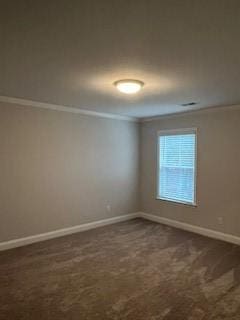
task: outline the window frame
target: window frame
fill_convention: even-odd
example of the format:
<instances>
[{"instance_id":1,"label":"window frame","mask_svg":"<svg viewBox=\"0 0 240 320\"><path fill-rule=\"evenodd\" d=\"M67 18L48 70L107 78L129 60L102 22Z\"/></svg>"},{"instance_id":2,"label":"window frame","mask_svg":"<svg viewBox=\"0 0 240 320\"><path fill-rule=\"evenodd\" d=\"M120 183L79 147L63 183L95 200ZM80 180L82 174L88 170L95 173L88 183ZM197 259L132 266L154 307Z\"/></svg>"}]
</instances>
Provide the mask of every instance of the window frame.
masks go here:
<instances>
[{"instance_id":1,"label":"window frame","mask_svg":"<svg viewBox=\"0 0 240 320\"><path fill-rule=\"evenodd\" d=\"M197 165L197 161L198 139L198 129L195 127L191 128L187 128L171 129L161 130L157 131L157 171L156 192L156 200L165 201L172 203L187 205L195 207L197 206L197 170L198 172ZM184 201L173 199L160 197L160 162L160 156L159 158L160 152L160 141L159 137L161 136L174 135L180 135L182 134L195 134L195 152L194 173L194 197L193 202Z\"/></svg>"}]
</instances>

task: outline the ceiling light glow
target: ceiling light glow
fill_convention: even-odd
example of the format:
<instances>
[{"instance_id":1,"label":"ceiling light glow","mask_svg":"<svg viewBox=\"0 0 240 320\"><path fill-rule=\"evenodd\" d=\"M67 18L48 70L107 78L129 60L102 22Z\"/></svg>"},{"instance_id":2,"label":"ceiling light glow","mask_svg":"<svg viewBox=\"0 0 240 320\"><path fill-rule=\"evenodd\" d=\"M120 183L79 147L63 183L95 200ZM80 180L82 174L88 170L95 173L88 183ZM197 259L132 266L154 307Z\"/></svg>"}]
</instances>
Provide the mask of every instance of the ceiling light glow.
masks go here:
<instances>
[{"instance_id":1,"label":"ceiling light glow","mask_svg":"<svg viewBox=\"0 0 240 320\"><path fill-rule=\"evenodd\" d=\"M124 79L125 80L121 80L114 82L114 84L119 91L126 94L134 94L140 91L144 84L142 81L138 80Z\"/></svg>"}]
</instances>

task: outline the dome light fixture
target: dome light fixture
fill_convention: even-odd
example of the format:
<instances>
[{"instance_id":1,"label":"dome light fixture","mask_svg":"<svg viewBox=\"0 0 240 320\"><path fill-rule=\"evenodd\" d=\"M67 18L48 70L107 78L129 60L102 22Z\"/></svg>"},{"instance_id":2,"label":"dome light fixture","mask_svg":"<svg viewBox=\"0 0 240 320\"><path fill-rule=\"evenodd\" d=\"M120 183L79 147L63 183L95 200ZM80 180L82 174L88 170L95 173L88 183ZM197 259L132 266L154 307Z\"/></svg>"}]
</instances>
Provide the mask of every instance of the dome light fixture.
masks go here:
<instances>
[{"instance_id":1,"label":"dome light fixture","mask_svg":"<svg viewBox=\"0 0 240 320\"><path fill-rule=\"evenodd\" d=\"M127 79L122 79L124 80L119 80L114 82L114 84L119 91L126 94L134 94L140 91L143 86L144 86L144 82L140 81L141 80Z\"/></svg>"}]
</instances>

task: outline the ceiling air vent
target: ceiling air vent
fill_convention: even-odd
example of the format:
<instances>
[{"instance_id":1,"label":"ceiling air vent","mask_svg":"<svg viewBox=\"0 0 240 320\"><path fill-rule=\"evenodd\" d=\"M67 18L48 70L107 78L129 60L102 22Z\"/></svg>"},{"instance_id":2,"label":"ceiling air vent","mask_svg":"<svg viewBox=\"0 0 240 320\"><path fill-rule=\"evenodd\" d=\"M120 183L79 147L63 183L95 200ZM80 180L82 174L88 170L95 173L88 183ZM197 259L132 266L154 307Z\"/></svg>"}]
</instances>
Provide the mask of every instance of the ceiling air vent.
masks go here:
<instances>
[{"instance_id":1,"label":"ceiling air vent","mask_svg":"<svg viewBox=\"0 0 240 320\"><path fill-rule=\"evenodd\" d=\"M197 104L197 102L187 102L189 103L184 103L180 105L184 107L193 106Z\"/></svg>"}]
</instances>

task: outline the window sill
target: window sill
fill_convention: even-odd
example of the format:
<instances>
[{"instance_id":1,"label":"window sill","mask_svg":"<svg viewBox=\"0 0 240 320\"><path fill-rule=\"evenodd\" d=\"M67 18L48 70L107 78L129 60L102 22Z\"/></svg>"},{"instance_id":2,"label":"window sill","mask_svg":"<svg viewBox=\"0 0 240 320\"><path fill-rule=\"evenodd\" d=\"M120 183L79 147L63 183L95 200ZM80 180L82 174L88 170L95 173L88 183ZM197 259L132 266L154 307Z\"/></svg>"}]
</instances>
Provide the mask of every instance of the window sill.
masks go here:
<instances>
[{"instance_id":1,"label":"window sill","mask_svg":"<svg viewBox=\"0 0 240 320\"><path fill-rule=\"evenodd\" d=\"M197 207L197 203L193 203L175 200L167 199L158 197L154 198L157 200L169 202L175 204L185 205L188 206L193 207Z\"/></svg>"}]
</instances>

